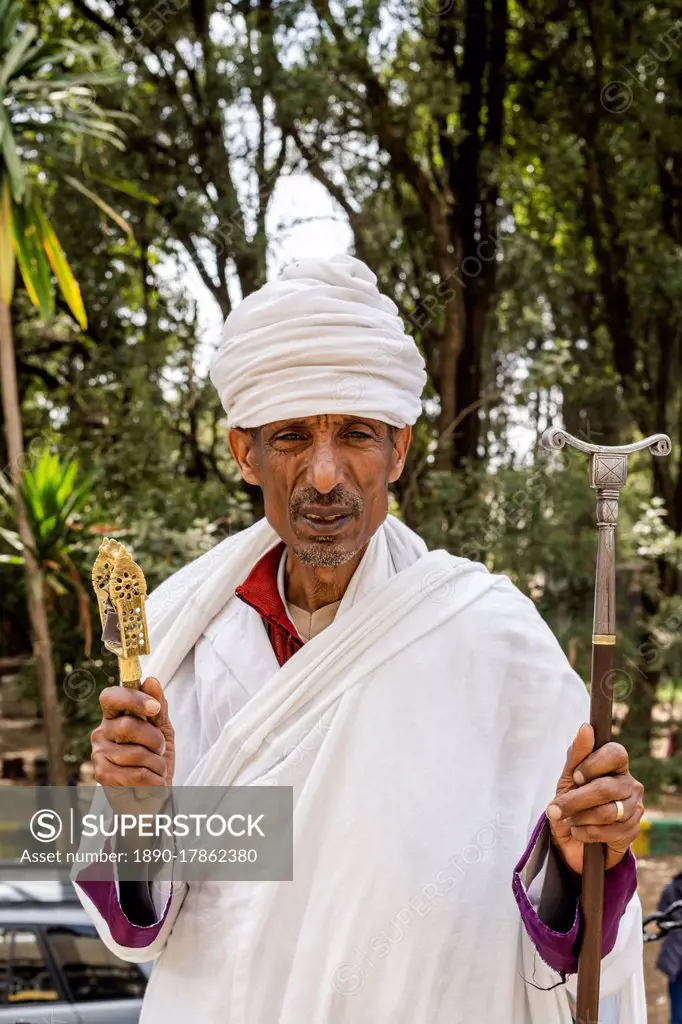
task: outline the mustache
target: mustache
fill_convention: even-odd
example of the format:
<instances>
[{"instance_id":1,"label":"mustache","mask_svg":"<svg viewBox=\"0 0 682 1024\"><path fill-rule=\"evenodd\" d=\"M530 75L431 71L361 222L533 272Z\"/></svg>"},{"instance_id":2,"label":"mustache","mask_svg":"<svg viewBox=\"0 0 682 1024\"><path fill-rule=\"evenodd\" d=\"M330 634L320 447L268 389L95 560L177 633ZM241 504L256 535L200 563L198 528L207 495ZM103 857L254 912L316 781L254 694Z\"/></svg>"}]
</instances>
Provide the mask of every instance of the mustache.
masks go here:
<instances>
[{"instance_id":1,"label":"mustache","mask_svg":"<svg viewBox=\"0 0 682 1024\"><path fill-rule=\"evenodd\" d=\"M301 514L301 510L306 506L313 505L329 507L336 506L342 506L348 508L350 512L357 515L363 512L364 506L364 501L358 493L342 485L337 485L328 493L322 494L313 487L306 487L292 494L289 504L289 511L292 516L297 516Z\"/></svg>"}]
</instances>

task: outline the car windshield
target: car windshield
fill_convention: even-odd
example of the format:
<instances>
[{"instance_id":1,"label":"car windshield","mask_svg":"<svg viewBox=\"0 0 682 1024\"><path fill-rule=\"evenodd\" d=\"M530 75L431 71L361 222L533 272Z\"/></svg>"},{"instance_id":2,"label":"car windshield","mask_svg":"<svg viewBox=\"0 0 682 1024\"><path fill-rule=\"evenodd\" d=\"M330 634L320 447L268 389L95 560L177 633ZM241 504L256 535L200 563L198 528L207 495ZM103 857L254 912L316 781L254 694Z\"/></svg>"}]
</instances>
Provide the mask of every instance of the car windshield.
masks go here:
<instances>
[{"instance_id":1,"label":"car windshield","mask_svg":"<svg viewBox=\"0 0 682 1024\"><path fill-rule=\"evenodd\" d=\"M77 1003L81 1002L143 998L146 983L146 978L137 965L121 960L106 947L92 926L82 925L53 925L45 929L52 953L68 984L72 998Z\"/></svg>"}]
</instances>

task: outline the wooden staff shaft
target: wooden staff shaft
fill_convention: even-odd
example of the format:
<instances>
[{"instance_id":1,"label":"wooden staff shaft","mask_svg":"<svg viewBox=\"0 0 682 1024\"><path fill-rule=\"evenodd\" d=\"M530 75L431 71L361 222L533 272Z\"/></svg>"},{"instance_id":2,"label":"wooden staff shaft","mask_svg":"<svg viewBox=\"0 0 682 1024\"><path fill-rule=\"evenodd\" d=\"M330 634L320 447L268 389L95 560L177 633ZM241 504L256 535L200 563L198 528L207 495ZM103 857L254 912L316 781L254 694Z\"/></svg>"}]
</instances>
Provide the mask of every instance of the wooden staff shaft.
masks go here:
<instances>
[{"instance_id":1,"label":"wooden staff shaft","mask_svg":"<svg viewBox=\"0 0 682 1024\"><path fill-rule=\"evenodd\" d=\"M618 507L618 490L597 489L597 505L598 546L595 585L591 678L590 721L595 733L595 749L610 741L612 732L613 674L615 646L615 529ZM605 848L602 843L585 845L581 891L581 907L584 926L579 960L577 990L577 1021L586 1024L598 1022L598 1012L602 939ZM599 467L591 466L593 480ZM625 481L625 468L621 479Z\"/></svg>"},{"instance_id":2,"label":"wooden staff shaft","mask_svg":"<svg viewBox=\"0 0 682 1024\"><path fill-rule=\"evenodd\" d=\"M620 490L597 487L597 565L594 594L594 619L592 637L592 661L590 711L590 720L595 736L595 750L610 740L613 715L613 657L615 649L615 525ZM578 1020L585 1023L598 1020L599 1006L599 981L601 966L601 940L604 904L604 883L605 849L601 844L592 844L585 847L581 900L584 928L578 972ZM593 455L591 470L593 482L600 469L594 464L598 457ZM622 479L625 484L626 469L624 465Z\"/></svg>"},{"instance_id":3,"label":"wooden staff shaft","mask_svg":"<svg viewBox=\"0 0 682 1024\"><path fill-rule=\"evenodd\" d=\"M597 516L598 538L592 647L590 721L595 733L595 750L611 740L613 696L613 673L615 646L615 530L617 520L619 492L626 480L628 454L649 448L654 455L662 456L670 453L671 443L667 435L657 434L629 445L611 447L595 445L577 438L558 428L549 428L542 437L542 445L549 450L559 450L568 445L590 455L590 485L597 489ZM583 923L577 981L576 1024L598 1024L605 860L605 846L601 844L585 844L580 900Z\"/></svg>"}]
</instances>

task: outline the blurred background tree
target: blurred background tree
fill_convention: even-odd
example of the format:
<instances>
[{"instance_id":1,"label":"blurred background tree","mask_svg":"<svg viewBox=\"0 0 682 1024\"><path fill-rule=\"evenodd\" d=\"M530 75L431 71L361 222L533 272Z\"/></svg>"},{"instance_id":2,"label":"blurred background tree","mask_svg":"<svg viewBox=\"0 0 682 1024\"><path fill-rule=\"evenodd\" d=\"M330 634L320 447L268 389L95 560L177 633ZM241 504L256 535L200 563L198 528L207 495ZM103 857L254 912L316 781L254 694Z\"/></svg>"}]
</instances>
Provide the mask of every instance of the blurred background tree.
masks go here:
<instances>
[{"instance_id":1,"label":"blurred background tree","mask_svg":"<svg viewBox=\"0 0 682 1024\"><path fill-rule=\"evenodd\" d=\"M26 582L26 606L44 713L50 780L57 785L68 781L63 753L63 733L45 591L45 563L41 561L40 547L45 538L34 533L46 525L41 502L49 463L43 458L35 477L24 472L24 445L13 330L10 308L15 290L15 263L19 268L27 297L45 319L55 313L55 291L59 293L82 330L88 327L80 291L48 216L44 213L42 195L49 189L50 179L45 167L81 169L83 139L122 147L122 132L113 121L124 116L118 111L108 116L97 104L93 84L105 84L102 46L75 46L70 41L41 40L37 26L25 20L27 12L13 0L0 0L0 247L0 363L2 370L2 407L6 440L9 479L13 482L13 499ZM117 215L83 183L81 176L64 175L66 182L118 219ZM67 474L66 490L70 490L73 474Z\"/></svg>"},{"instance_id":2,"label":"blurred background tree","mask_svg":"<svg viewBox=\"0 0 682 1024\"><path fill-rule=\"evenodd\" d=\"M257 494L243 487L227 454L220 404L206 376L223 317L295 252L333 253L341 228L349 248L372 266L424 352L429 372L427 397L405 474L394 490L394 509L429 541L508 574L538 604L579 672L588 677L595 541L593 500L580 457L546 458L537 442L547 424L560 423L581 436L608 444L661 430L671 434L675 452L668 460L634 459L619 530L619 717L641 777L656 787L680 782L681 759L651 757L674 748L680 684L680 550L682 530L681 419L682 159L679 128L682 99L682 23L672 7L623 0L615 6L515 0L358 0L342 4L312 0L164 0L157 4L25 1L21 16L38 27L40 38L66 38L84 54L115 52L117 78L103 57L96 102L122 115L123 149L83 134L78 156L90 179L78 190L63 167L68 142L44 152L42 202L80 286L87 328L80 327L58 296L53 316L35 308L21 282L12 302L19 398L28 453L77 457L88 495L74 519L72 565L86 582L101 529L129 542L152 583L262 512ZM107 683L112 666L85 650L78 593L64 581L66 591L53 606L54 657L71 757L87 757L88 731L98 718L96 690ZM19 679L28 693L34 683L22 577L16 564L0 564L4 595L0 659L25 659ZM94 100L90 91L69 101L70 115L85 116ZM283 221L302 189L311 197L311 210ZM76 699L68 680L85 671L93 683ZM312 221L322 195L327 223Z\"/></svg>"}]
</instances>

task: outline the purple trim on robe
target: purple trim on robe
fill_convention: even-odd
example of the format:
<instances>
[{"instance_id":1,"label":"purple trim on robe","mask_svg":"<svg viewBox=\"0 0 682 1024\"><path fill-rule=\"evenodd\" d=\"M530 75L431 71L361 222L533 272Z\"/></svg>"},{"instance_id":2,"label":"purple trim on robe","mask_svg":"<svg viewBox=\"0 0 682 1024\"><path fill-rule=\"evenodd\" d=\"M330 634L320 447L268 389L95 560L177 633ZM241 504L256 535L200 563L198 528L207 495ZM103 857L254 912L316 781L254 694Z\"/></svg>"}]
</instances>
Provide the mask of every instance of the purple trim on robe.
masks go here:
<instances>
[{"instance_id":1,"label":"purple trim on robe","mask_svg":"<svg viewBox=\"0 0 682 1024\"><path fill-rule=\"evenodd\" d=\"M171 902L169 897L160 920L154 924L146 926L133 924L125 914L122 908L114 876L114 864L110 862L85 867L78 875L74 884L79 886L95 906L101 916L107 924L113 940L122 947L137 949L150 945L158 936L167 916ZM101 879L103 865L112 876L108 879ZM95 879L90 877L94 870L99 877ZM106 840L105 849L109 846L109 839Z\"/></svg>"},{"instance_id":2,"label":"purple trim on robe","mask_svg":"<svg viewBox=\"0 0 682 1024\"><path fill-rule=\"evenodd\" d=\"M526 849L514 871L512 887L525 929L543 960L552 968L562 974L574 974L577 970L577 951L582 923L582 913L577 899L573 924L568 932L556 931L543 922L532 905L520 876L538 841L548 838L542 835L545 828L549 829L549 822L544 813L536 826ZM637 887L636 860L629 849L624 858L615 866L605 873L602 943L602 959L614 948L621 918Z\"/></svg>"}]
</instances>

